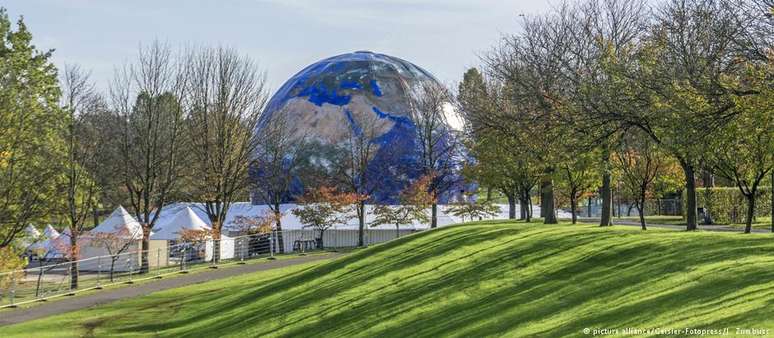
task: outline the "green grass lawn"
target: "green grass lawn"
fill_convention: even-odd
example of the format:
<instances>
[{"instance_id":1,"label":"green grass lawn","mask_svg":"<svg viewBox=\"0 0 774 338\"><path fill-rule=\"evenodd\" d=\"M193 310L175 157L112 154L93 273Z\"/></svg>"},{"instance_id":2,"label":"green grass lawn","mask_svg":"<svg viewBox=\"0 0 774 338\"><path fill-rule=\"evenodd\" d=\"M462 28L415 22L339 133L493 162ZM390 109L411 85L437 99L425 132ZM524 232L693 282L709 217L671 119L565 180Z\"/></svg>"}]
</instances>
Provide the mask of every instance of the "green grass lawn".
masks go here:
<instances>
[{"instance_id":1,"label":"green grass lawn","mask_svg":"<svg viewBox=\"0 0 774 338\"><path fill-rule=\"evenodd\" d=\"M546 225L489 221L424 232L370 248L327 262L319 262L175 289L0 329L0 336L66 337L71 336L276 336L381 337L446 336L475 337L495 335L580 336L584 328L732 328L774 328L774 236L767 235L656 230L641 231L632 227L599 228L593 225Z\"/></svg>"}]
</instances>

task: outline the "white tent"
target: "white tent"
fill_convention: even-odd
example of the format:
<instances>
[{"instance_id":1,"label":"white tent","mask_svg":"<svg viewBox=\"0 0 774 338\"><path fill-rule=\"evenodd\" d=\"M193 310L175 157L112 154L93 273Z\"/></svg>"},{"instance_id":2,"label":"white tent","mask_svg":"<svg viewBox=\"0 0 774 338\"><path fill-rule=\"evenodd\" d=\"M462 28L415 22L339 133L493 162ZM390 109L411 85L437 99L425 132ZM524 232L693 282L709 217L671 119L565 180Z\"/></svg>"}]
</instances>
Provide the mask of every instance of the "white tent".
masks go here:
<instances>
[{"instance_id":1,"label":"white tent","mask_svg":"<svg viewBox=\"0 0 774 338\"><path fill-rule=\"evenodd\" d=\"M117 234L123 237L134 239L142 239L142 228L139 222L132 217L121 205L112 212L110 216L89 232L91 236L101 233L108 233Z\"/></svg>"},{"instance_id":2,"label":"white tent","mask_svg":"<svg viewBox=\"0 0 774 338\"><path fill-rule=\"evenodd\" d=\"M52 239L57 237L61 234L50 224L48 224L44 230L43 234L46 239Z\"/></svg>"},{"instance_id":3,"label":"white tent","mask_svg":"<svg viewBox=\"0 0 774 338\"><path fill-rule=\"evenodd\" d=\"M205 230L210 232L211 228L189 207L188 206L176 213L173 217L158 225L154 229L155 233L149 238L152 240L178 240L183 230Z\"/></svg>"},{"instance_id":4,"label":"white tent","mask_svg":"<svg viewBox=\"0 0 774 338\"><path fill-rule=\"evenodd\" d=\"M32 225L30 223L24 230L27 237L33 239L39 238L41 235L40 231Z\"/></svg>"},{"instance_id":5,"label":"white tent","mask_svg":"<svg viewBox=\"0 0 774 338\"><path fill-rule=\"evenodd\" d=\"M121 254L120 263L114 267L114 271L126 271L138 268L140 256L138 253L141 249L141 241L143 234L141 224L128 213L123 207L119 206L103 221L95 228L83 235L83 245L81 243L80 258L85 260L79 266L80 270L94 271L103 268L100 264L107 260L107 256Z\"/></svg>"}]
</instances>

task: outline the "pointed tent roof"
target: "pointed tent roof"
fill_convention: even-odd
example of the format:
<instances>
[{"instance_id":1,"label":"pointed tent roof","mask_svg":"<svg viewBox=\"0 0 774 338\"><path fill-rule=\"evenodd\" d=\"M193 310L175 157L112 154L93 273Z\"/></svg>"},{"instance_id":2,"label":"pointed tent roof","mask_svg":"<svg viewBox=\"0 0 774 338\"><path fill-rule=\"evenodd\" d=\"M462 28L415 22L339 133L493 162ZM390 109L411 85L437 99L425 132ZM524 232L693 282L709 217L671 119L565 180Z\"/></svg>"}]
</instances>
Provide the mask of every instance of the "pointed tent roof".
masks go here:
<instances>
[{"instance_id":1,"label":"pointed tent roof","mask_svg":"<svg viewBox=\"0 0 774 338\"><path fill-rule=\"evenodd\" d=\"M142 238L142 228L139 222L132 217L122 206L119 206L110 214L111 215L96 227L90 231L90 234L103 233L119 233L125 230L133 238L137 239Z\"/></svg>"},{"instance_id":2,"label":"pointed tent roof","mask_svg":"<svg viewBox=\"0 0 774 338\"><path fill-rule=\"evenodd\" d=\"M52 239L57 237L61 234L50 224L48 224L44 230L43 235L48 239Z\"/></svg>"},{"instance_id":3,"label":"pointed tent roof","mask_svg":"<svg viewBox=\"0 0 774 338\"><path fill-rule=\"evenodd\" d=\"M156 232L149 238L155 240L175 240L179 238L180 234L183 230L209 230L211 229L190 207L186 207L178 212L168 221L158 226L155 230Z\"/></svg>"},{"instance_id":4,"label":"pointed tent roof","mask_svg":"<svg viewBox=\"0 0 774 338\"><path fill-rule=\"evenodd\" d=\"M30 223L25 229L25 231L26 235L30 238L36 238L40 237L41 234L39 230L32 225Z\"/></svg>"}]
</instances>

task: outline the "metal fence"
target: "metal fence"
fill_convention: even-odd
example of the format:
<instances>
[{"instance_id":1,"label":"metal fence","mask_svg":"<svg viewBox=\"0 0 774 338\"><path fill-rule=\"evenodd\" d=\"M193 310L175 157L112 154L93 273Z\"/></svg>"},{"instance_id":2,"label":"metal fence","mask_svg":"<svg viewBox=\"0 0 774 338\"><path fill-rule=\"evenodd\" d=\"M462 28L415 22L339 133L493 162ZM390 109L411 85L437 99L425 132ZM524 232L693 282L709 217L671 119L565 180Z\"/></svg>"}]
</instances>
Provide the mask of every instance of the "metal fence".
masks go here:
<instances>
[{"instance_id":1,"label":"metal fence","mask_svg":"<svg viewBox=\"0 0 774 338\"><path fill-rule=\"evenodd\" d=\"M48 300L57 297L74 295L78 292L97 290L116 285L133 283L180 273L186 273L194 269L216 268L225 264L243 264L249 260L259 258L272 258L278 255L358 246L358 230L328 230L321 233L316 230L286 230L267 233L223 238L217 241L207 240L190 242L168 241L151 245L151 249L143 251L136 250L92 257L73 261L58 259L33 258L26 269L0 273L0 308L13 307L26 303ZM364 246L384 242L412 233L417 230L377 230L369 229L364 231ZM143 252L148 260L143 264Z\"/></svg>"}]
</instances>

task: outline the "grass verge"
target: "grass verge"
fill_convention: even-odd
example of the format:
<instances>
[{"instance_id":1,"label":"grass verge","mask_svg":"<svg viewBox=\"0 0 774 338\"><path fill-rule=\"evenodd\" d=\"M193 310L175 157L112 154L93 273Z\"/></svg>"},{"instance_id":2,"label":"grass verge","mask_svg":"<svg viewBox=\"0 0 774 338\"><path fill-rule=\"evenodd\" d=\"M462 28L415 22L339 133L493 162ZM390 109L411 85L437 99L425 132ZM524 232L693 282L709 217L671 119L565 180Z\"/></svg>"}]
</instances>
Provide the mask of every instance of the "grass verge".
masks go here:
<instances>
[{"instance_id":1,"label":"grass verge","mask_svg":"<svg viewBox=\"0 0 774 338\"><path fill-rule=\"evenodd\" d=\"M774 239L772 235L654 230L643 231L625 226L602 228L592 225L550 225L489 221L428 231L365 249L326 263L313 263L170 290L0 329L0 336L68 337L73 336L286 336L370 337L443 336L475 337L497 335L520 336L581 336L584 329L669 328L723 329L748 328L774 329L774 319L769 313L774 300Z\"/></svg>"}]
</instances>

